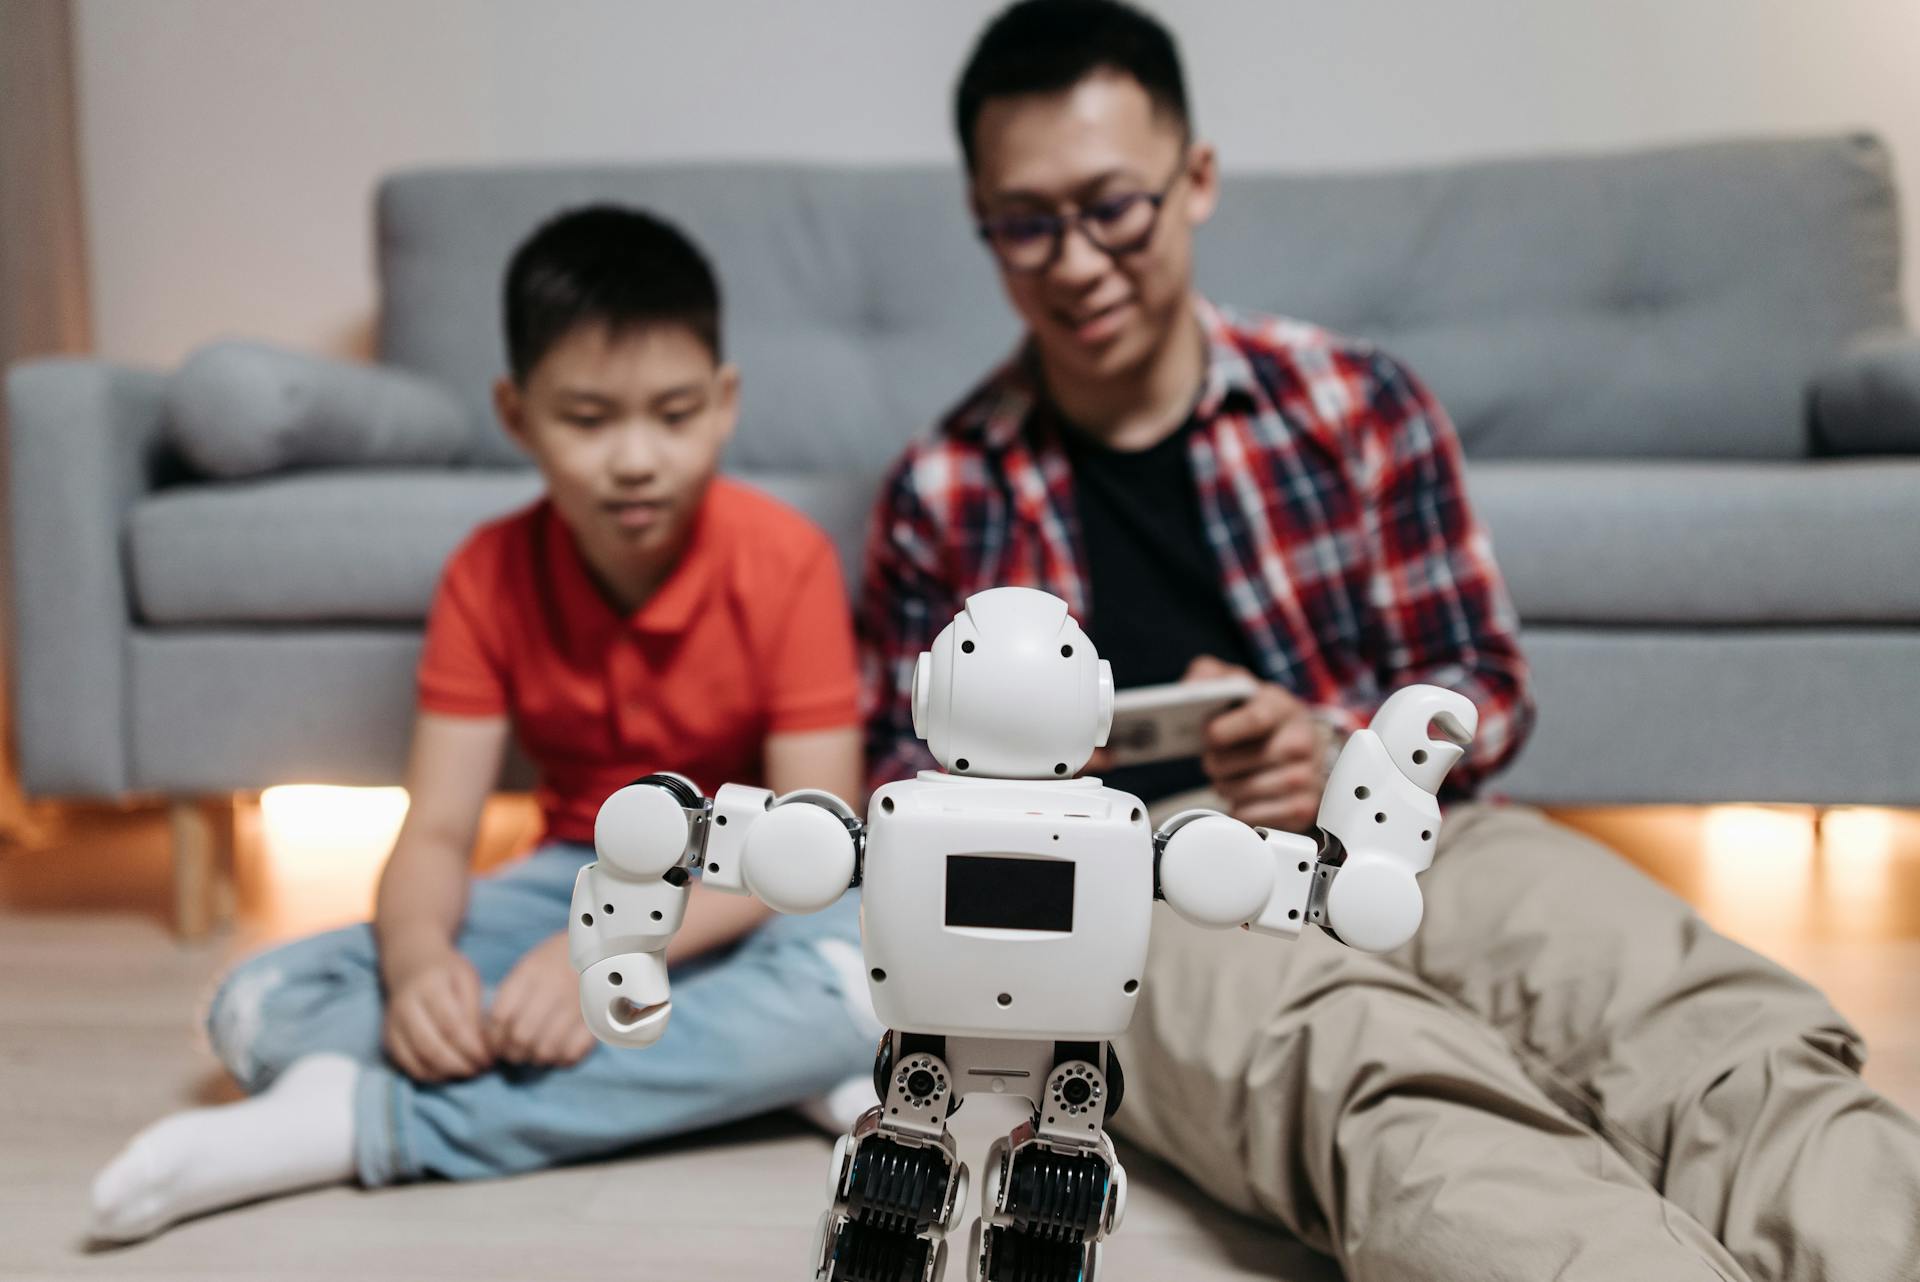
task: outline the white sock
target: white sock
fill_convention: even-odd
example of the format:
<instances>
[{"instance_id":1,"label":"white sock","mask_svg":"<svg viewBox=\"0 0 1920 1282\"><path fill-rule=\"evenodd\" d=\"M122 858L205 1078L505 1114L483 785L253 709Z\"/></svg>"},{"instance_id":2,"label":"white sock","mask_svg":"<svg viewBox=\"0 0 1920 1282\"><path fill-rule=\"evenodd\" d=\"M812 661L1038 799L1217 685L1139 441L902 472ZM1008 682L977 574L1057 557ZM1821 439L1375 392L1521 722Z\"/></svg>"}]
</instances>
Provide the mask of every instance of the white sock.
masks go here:
<instances>
[{"instance_id":1,"label":"white sock","mask_svg":"<svg viewBox=\"0 0 1920 1282\"><path fill-rule=\"evenodd\" d=\"M298 1059L262 1094L240 1102L173 1114L138 1133L92 1184L90 1233L97 1239L120 1242L138 1241L181 1219L232 1205L352 1178L355 1170L353 1110L358 1064L343 1055L323 1052Z\"/></svg>"},{"instance_id":2,"label":"white sock","mask_svg":"<svg viewBox=\"0 0 1920 1282\"><path fill-rule=\"evenodd\" d=\"M806 1100L795 1106L795 1110L802 1118L829 1135L836 1136L849 1133L860 1116L877 1103L871 1072L851 1076L829 1092Z\"/></svg>"}]
</instances>

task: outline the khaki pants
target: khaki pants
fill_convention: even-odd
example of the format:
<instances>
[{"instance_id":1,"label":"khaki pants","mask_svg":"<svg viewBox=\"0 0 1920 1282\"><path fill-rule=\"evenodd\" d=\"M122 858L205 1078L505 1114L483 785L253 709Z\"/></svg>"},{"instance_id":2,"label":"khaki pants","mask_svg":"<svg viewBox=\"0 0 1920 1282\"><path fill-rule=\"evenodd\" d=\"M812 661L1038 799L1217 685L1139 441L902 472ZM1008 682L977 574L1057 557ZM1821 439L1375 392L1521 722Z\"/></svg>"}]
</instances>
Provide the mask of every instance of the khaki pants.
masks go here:
<instances>
[{"instance_id":1,"label":"khaki pants","mask_svg":"<svg viewBox=\"0 0 1920 1282\"><path fill-rule=\"evenodd\" d=\"M1421 878L1428 909L1416 942L1389 957L1362 955L1311 929L1296 942L1193 927L1158 904L1151 957L1132 1029L1117 1045L1128 1084L1116 1131L1176 1166L1228 1207L1280 1223L1360 1280L1700 1279L1913 1282L1920 1277L1920 1126L1859 1080L1863 1042L1812 986L1710 930L1688 907L1608 850L1524 808L1472 805L1450 811L1433 869Z\"/></svg>"}]
</instances>

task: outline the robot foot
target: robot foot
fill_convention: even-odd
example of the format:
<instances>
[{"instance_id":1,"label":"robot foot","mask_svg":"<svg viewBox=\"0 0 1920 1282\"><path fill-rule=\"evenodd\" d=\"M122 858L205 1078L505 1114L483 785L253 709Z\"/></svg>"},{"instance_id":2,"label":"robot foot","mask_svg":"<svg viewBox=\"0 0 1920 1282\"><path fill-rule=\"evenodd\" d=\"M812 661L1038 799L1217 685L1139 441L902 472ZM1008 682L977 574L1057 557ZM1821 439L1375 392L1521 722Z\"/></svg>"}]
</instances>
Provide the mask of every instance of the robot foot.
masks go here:
<instances>
[{"instance_id":1,"label":"robot foot","mask_svg":"<svg viewBox=\"0 0 1920 1282\"><path fill-rule=\"evenodd\" d=\"M1070 1152L1032 1144L1015 1149L1007 1174L1003 1206L994 1219L1046 1240L1075 1242L1098 1239L1106 1233L1110 1182L1115 1165L1099 1152Z\"/></svg>"},{"instance_id":2,"label":"robot foot","mask_svg":"<svg viewBox=\"0 0 1920 1282\"><path fill-rule=\"evenodd\" d=\"M949 1199L954 1163L941 1147L904 1143L881 1134L867 1136L853 1154L847 1189L847 1211L852 1219L866 1225L906 1234L945 1233L952 1202L964 1198L965 1178L962 1174L958 1198Z\"/></svg>"},{"instance_id":3,"label":"robot foot","mask_svg":"<svg viewBox=\"0 0 1920 1282\"><path fill-rule=\"evenodd\" d=\"M983 1172L980 1219L974 1230L970 1251L973 1282L1095 1282L1104 1239L1118 1228L1126 1207L1127 1178L1104 1133L1091 1145L1077 1138L1063 1142L1026 1124L991 1146ZM1097 1091L1068 1092L1063 1088L1053 1107L1084 1114L1100 1107ZM1086 1065L1067 1065L1054 1076L1074 1079ZM1049 1124L1059 1121L1060 1114L1043 1114Z\"/></svg>"},{"instance_id":4,"label":"robot foot","mask_svg":"<svg viewBox=\"0 0 1920 1282\"><path fill-rule=\"evenodd\" d=\"M976 1282L1096 1282L1101 1248L1096 1242L1063 1241L1008 1226L975 1224L972 1279Z\"/></svg>"},{"instance_id":5,"label":"robot foot","mask_svg":"<svg viewBox=\"0 0 1920 1282\"><path fill-rule=\"evenodd\" d=\"M924 1136L891 1134L880 1129L882 1111L871 1109L837 1145L828 1175L832 1207L822 1217L813 1255L814 1282L937 1282L943 1277L947 1253L945 1235L958 1225L967 1208L968 1169L957 1161L950 1136L941 1134L936 1142Z\"/></svg>"},{"instance_id":6,"label":"robot foot","mask_svg":"<svg viewBox=\"0 0 1920 1282\"><path fill-rule=\"evenodd\" d=\"M945 1243L930 1237L850 1220L829 1212L823 1217L821 1258L814 1276L817 1282L936 1282L943 1276L947 1251Z\"/></svg>"}]
</instances>

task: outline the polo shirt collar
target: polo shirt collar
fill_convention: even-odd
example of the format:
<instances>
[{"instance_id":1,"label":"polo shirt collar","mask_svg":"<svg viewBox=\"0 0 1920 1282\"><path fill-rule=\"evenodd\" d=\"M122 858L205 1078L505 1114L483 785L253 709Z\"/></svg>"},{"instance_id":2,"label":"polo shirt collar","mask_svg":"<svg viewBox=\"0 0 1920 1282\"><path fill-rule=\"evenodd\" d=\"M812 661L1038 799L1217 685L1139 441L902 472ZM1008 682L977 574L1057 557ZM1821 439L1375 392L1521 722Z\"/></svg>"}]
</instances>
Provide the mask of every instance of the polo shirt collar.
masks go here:
<instances>
[{"instance_id":1,"label":"polo shirt collar","mask_svg":"<svg viewBox=\"0 0 1920 1282\"><path fill-rule=\"evenodd\" d=\"M566 603L571 619L597 619L609 627L621 627L647 635L669 635L684 632L704 604L717 577L713 524L709 518L713 495L711 484L695 513L687 544L667 577L638 608L624 615L606 598L587 563L575 537L550 500L545 501L547 568Z\"/></svg>"}]
</instances>

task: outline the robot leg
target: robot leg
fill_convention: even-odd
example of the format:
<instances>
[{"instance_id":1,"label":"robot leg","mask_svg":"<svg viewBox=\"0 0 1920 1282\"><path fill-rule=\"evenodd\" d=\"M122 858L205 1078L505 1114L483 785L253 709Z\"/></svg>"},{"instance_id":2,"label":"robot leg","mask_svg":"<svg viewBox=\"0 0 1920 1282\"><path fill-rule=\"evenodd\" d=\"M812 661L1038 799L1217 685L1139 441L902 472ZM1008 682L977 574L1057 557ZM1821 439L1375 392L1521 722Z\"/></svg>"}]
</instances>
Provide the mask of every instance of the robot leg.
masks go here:
<instances>
[{"instance_id":1,"label":"robot leg","mask_svg":"<svg viewBox=\"0 0 1920 1282\"><path fill-rule=\"evenodd\" d=\"M1058 1065L1048 1077L1035 1118L991 1146L983 1170L982 1209L969 1246L973 1282L1096 1282L1104 1239L1118 1228L1125 1212L1127 1180L1104 1128L1118 1092L1118 1064L1104 1046L1101 1055L1111 1074L1090 1060L1069 1060Z\"/></svg>"},{"instance_id":2,"label":"robot leg","mask_svg":"<svg viewBox=\"0 0 1920 1282\"><path fill-rule=\"evenodd\" d=\"M947 1118L958 1102L938 1039L887 1033L882 1039L875 1073L884 1102L865 1113L837 1144L830 1169L831 1208L823 1214L816 1234L812 1277L815 1282L937 1282L943 1276L947 1251L945 1236L965 1218L969 1177L947 1129Z\"/></svg>"}]
</instances>

